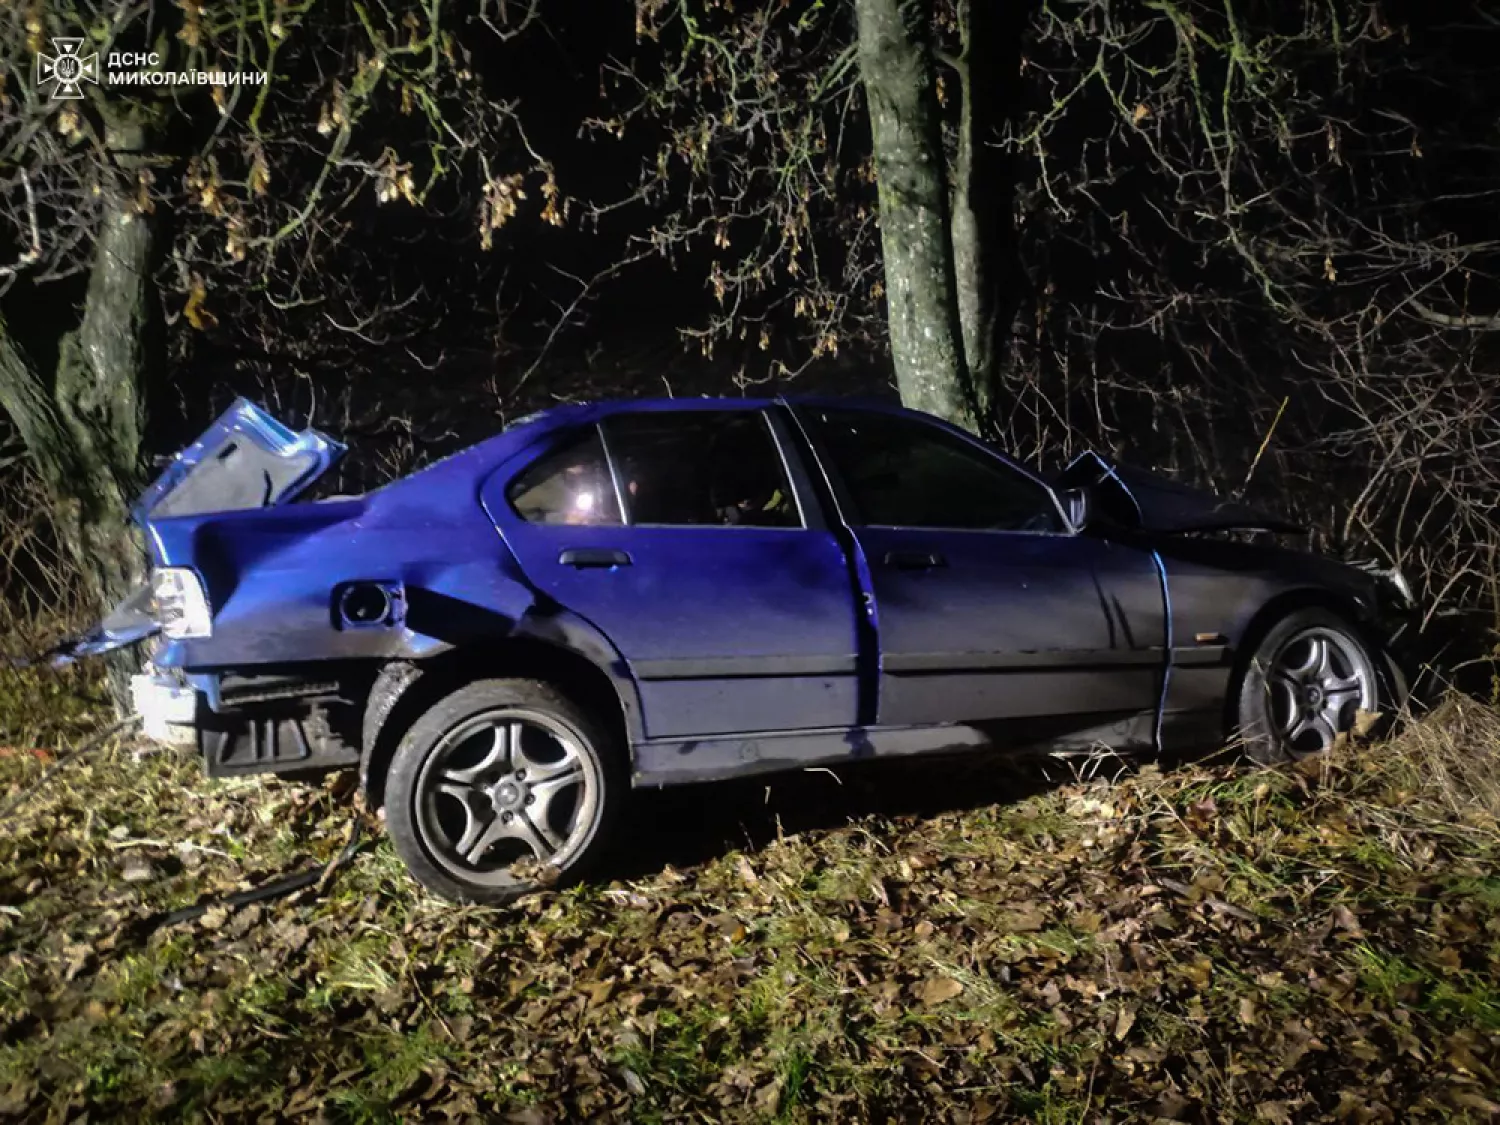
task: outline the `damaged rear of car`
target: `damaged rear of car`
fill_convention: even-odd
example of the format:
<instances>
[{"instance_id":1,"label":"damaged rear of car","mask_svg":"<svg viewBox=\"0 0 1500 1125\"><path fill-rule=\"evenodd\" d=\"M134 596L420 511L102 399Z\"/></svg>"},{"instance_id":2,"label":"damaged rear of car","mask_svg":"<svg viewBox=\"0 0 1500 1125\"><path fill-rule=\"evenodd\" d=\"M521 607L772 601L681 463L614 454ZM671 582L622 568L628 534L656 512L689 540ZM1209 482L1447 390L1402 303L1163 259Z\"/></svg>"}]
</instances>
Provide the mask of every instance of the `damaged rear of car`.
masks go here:
<instances>
[{"instance_id":1,"label":"damaged rear of car","mask_svg":"<svg viewBox=\"0 0 1500 1125\"><path fill-rule=\"evenodd\" d=\"M59 651L59 659L72 659L155 638L148 668L132 683L134 701L149 734L166 742L197 741L210 775L325 769L359 764L365 705L381 667L436 657L478 632L509 634L524 625L532 598L477 499L477 476L538 436L539 427L525 425L365 496L293 503L344 454L344 446L317 431L294 432L248 401L239 400L173 462L133 508L144 534L151 566L148 584L125 599L95 630Z\"/></svg>"}]
</instances>

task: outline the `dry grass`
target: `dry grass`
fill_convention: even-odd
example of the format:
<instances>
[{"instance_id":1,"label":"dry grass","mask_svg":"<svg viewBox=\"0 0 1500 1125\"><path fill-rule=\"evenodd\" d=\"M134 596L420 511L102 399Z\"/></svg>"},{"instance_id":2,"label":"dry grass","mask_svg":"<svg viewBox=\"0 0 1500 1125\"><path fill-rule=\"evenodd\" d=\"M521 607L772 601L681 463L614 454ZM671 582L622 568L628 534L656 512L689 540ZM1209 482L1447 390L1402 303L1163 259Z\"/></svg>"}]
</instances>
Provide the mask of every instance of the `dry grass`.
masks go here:
<instances>
[{"instance_id":1,"label":"dry grass","mask_svg":"<svg viewBox=\"0 0 1500 1125\"><path fill-rule=\"evenodd\" d=\"M42 485L23 459L0 462L0 753L52 748L82 736L97 725L106 690L101 667L97 661L55 672L18 667L98 618L57 541Z\"/></svg>"},{"instance_id":2,"label":"dry grass","mask_svg":"<svg viewBox=\"0 0 1500 1125\"><path fill-rule=\"evenodd\" d=\"M71 564L60 547L50 515L50 505L40 481L23 461L0 465L0 634L12 643L29 641L56 626L80 621L92 613Z\"/></svg>"},{"instance_id":3,"label":"dry grass","mask_svg":"<svg viewBox=\"0 0 1500 1125\"><path fill-rule=\"evenodd\" d=\"M1500 707L1454 693L1420 721L1406 724L1396 737L1373 750L1359 748L1360 768L1368 773L1371 781L1385 788L1384 796L1395 809L1404 807L1430 817L1500 838Z\"/></svg>"}]
</instances>

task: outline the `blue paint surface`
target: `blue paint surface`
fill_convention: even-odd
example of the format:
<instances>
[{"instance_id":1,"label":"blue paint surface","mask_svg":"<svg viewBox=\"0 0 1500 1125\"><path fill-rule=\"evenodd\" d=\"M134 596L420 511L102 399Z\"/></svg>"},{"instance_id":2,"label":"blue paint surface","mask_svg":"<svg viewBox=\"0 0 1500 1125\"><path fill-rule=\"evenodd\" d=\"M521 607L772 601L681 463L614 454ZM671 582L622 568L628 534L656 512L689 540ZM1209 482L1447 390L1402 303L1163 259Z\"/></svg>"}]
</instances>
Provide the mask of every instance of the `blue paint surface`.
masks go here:
<instances>
[{"instance_id":1,"label":"blue paint surface","mask_svg":"<svg viewBox=\"0 0 1500 1125\"><path fill-rule=\"evenodd\" d=\"M363 497L164 517L152 514L172 480L142 501L153 562L192 568L203 581L213 613L212 637L160 643L153 660L211 688L219 674L422 659L466 647L492 650L518 637L580 652L604 672L621 696L635 743L794 731L827 732L1049 718L1081 731L1139 729L1132 717L1154 716L1152 740L1178 710L1206 714L1221 706L1235 644L1258 610L1279 593L1345 581L1326 568L1310 578L1284 556L1237 554L1233 544L1178 548L1143 536L1102 537L1066 529L1039 533L851 526L834 496L838 481L806 436L802 401L676 399L564 406L534 416L486 441ZM707 411L763 412L787 467L802 527L573 525L529 523L512 506L506 488L534 461L619 413ZM239 411L194 446L201 461L232 439L257 441L326 469L339 447L320 435L299 435L253 412ZM338 618L339 593L357 583L378 583L405 596L404 612L387 627L350 628ZM1169 675L1186 636L1221 635L1221 652L1177 688ZM916 552L940 558L940 566L910 568L887 562ZM944 424L891 406L871 409L954 432Z\"/></svg>"}]
</instances>

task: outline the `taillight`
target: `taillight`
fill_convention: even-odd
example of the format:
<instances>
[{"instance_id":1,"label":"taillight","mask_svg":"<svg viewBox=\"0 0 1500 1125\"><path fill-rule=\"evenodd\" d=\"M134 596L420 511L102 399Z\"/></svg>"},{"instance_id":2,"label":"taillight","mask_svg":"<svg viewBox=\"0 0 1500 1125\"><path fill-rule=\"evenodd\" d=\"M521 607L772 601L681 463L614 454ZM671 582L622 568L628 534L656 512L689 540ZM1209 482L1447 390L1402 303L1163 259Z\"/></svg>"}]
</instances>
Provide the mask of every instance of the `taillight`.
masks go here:
<instances>
[{"instance_id":1,"label":"taillight","mask_svg":"<svg viewBox=\"0 0 1500 1125\"><path fill-rule=\"evenodd\" d=\"M163 635L171 639L205 638L212 635L211 613L202 584L195 572L187 568L165 567L154 570L152 578L152 586L155 617L161 626Z\"/></svg>"}]
</instances>

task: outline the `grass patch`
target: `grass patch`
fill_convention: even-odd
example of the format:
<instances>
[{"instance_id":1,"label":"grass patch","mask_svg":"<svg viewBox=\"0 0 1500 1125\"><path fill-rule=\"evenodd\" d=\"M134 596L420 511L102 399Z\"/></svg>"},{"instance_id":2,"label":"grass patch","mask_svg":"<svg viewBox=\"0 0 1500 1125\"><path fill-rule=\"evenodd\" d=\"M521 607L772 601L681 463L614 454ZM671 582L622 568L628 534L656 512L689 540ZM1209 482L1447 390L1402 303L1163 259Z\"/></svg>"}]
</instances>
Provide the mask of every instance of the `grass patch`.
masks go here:
<instances>
[{"instance_id":1,"label":"grass patch","mask_svg":"<svg viewBox=\"0 0 1500 1125\"><path fill-rule=\"evenodd\" d=\"M335 786L206 782L192 759L115 745L67 767L0 832L0 1114L22 1117L259 1117L377 1122L458 1116L484 1119L841 1121L978 1119L1059 1122L1130 1117L1309 1119L1336 1109L1342 1091L1375 1090L1397 1119L1470 1113L1500 1065L1498 715L1463 699L1380 747L1357 746L1278 772L1192 766L1068 784L965 809L966 780L956 775L953 811L854 813L704 861L538 897L501 910L455 909L420 895L382 838L370 843L325 893L221 914L150 937L138 927L161 909L228 893L336 854L351 814ZM23 728L26 739L79 734L95 714L22 677L0 709L57 708ZM35 755L0 756L0 790L20 791L46 767Z\"/></svg>"}]
</instances>

